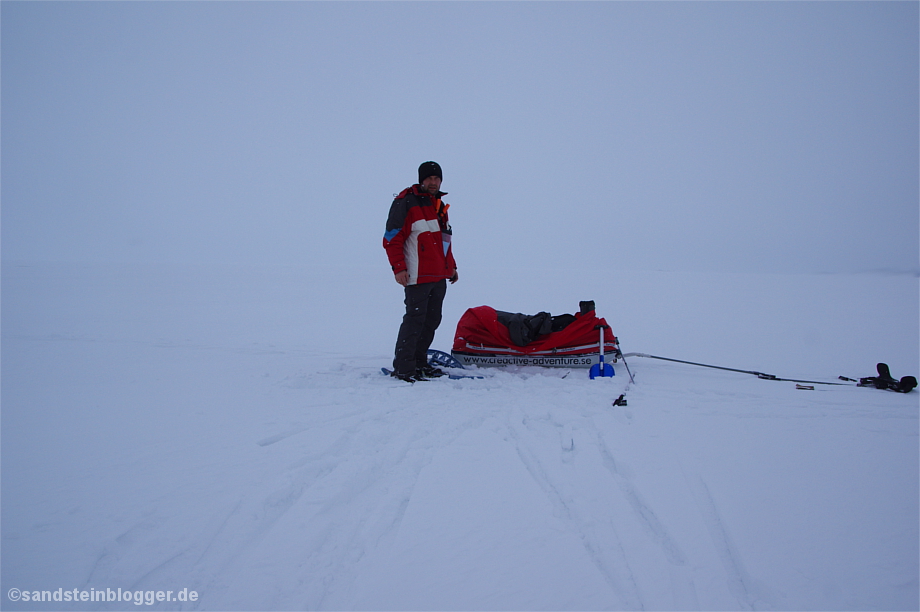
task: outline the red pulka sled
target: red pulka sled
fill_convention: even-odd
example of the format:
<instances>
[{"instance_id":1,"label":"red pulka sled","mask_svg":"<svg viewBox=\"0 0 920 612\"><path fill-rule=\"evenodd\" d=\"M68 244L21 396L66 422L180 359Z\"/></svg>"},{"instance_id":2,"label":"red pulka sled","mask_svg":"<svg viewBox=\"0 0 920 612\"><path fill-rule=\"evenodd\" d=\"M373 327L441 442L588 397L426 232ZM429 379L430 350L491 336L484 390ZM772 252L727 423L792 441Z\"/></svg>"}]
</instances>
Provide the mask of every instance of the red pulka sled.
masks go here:
<instances>
[{"instance_id":1,"label":"red pulka sled","mask_svg":"<svg viewBox=\"0 0 920 612\"><path fill-rule=\"evenodd\" d=\"M517 345L513 342L508 326L500 322L498 312L488 305L467 309L458 322L451 355L465 366L482 366L489 367L517 365L553 367L567 367L590 368L599 364L603 364L600 376L613 376L613 369L605 360L615 363L618 355L617 342L605 320L597 317L594 310L574 315L565 315L574 319L559 331L540 335L524 346Z\"/></svg>"}]
</instances>

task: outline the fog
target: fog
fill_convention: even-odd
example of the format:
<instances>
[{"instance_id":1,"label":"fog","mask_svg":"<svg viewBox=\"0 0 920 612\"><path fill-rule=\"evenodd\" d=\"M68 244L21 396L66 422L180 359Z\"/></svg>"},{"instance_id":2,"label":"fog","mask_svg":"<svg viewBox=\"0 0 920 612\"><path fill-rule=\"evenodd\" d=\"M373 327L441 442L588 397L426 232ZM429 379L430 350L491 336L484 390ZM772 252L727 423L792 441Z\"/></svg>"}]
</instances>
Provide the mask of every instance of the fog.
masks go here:
<instances>
[{"instance_id":1,"label":"fog","mask_svg":"<svg viewBox=\"0 0 920 612\"><path fill-rule=\"evenodd\" d=\"M892 2L2 2L0 8L0 256L2 260L2 584L3 609L39 609L17 589L194 589L206 609L761 609L818 610L917 609L918 515L917 396L844 386L836 376L869 377L884 360L895 376L918 375L920 236L920 3ZM433 349L450 350L457 319L480 303L518 312L575 312L580 300L594 300L629 356L612 378L547 368L491 369L481 378L407 384L384 376L404 307L381 243L390 203L428 159L442 165L461 282L451 286ZM741 373L638 358L643 353L739 369ZM89 601L42 605L46 609L88 609L106 605ZM787 381L759 381L752 371L775 373ZM798 390L793 379L830 382Z\"/></svg>"},{"instance_id":2,"label":"fog","mask_svg":"<svg viewBox=\"0 0 920 612\"><path fill-rule=\"evenodd\" d=\"M391 196L415 181L418 163L431 159L441 163L455 232L455 252L462 277L524 266L560 271L576 266L625 269L766 272L918 272L918 99L918 6L917 2L773 3L558 3L284 2L52 3L2 2L2 258L9 260L376 266L389 273L381 240Z\"/></svg>"}]
</instances>

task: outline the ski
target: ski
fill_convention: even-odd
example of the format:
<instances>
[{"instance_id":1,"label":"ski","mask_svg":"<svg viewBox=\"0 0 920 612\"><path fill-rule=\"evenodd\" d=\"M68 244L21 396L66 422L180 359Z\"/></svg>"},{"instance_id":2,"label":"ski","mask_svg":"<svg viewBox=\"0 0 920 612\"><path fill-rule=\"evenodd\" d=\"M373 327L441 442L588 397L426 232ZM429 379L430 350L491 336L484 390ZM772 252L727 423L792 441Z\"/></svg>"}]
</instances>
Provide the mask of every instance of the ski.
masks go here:
<instances>
[{"instance_id":1,"label":"ski","mask_svg":"<svg viewBox=\"0 0 920 612\"><path fill-rule=\"evenodd\" d=\"M451 380L470 379L483 379L486 377L479 375L474 375L458 374L447 372L445 372L447 378ZM384 375L389 376L393 376L393 370L383 367L382 366L381 371ZM418 381L426 381L435 380L434 378L422 378Z\"/></svg>"}]
</instances>

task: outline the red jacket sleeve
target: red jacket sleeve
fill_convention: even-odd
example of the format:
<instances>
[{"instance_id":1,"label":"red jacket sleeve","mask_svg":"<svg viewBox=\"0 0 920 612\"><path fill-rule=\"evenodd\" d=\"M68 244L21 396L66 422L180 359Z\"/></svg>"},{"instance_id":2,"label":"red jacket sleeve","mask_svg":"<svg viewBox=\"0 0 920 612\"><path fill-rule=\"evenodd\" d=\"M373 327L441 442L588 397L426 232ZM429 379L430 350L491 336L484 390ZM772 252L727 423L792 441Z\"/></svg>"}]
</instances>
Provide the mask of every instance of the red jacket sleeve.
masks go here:
<instances>
[{"instance_id":1,"label":"red jacket sleeve","mask_svg":"<svg viewBox=\"0 0 920 612\"><path fill-rule=\"evenodd\" d=\"M407 269L403 248L404 243L409 231L405 226L407 215L405 199L396 198L391 206L383 239L383 246L386 250L387 256L394 274L398 273Z\"/></svg>"}]
</instances>

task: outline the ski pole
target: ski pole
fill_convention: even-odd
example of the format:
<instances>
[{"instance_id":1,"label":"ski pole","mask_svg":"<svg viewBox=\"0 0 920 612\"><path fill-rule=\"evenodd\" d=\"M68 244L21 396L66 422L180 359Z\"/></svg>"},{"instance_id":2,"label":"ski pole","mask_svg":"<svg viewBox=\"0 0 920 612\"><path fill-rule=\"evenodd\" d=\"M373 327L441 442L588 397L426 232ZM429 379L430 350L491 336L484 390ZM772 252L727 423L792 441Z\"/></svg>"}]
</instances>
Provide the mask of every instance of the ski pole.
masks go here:
<instances>
[{"instance_id":1,"label":"ski pole","mask_svg":"<svg viewBox=\"0 0 920 612\"><path fill-rule=\"evenodd\" d=\"M627 370L630 380L630 384L634 384L634 378L629 368L624 355L621 350L618 339L617 340L615 336L615 343L617 352L623 361L623 363Z\"/></svg>"}]
</instances>

